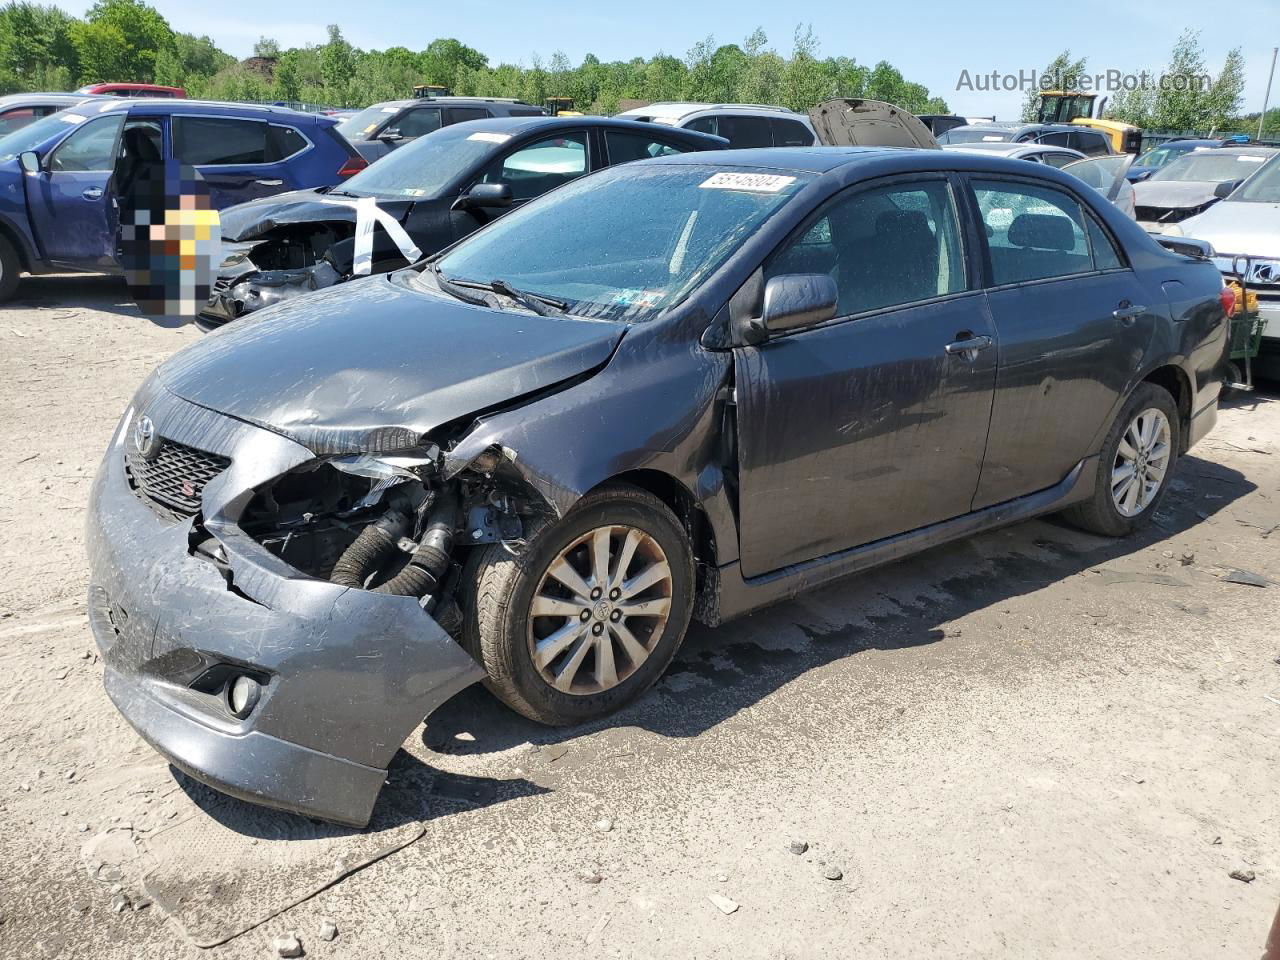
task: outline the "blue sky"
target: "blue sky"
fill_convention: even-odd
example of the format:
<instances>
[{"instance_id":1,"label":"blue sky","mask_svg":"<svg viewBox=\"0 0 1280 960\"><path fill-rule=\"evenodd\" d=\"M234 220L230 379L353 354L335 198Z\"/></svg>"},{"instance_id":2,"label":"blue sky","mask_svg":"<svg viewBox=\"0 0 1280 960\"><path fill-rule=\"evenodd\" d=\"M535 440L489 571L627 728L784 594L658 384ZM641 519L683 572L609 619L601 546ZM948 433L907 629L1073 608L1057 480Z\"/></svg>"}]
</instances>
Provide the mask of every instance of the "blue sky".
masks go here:
<instances>
[{"instance_id":1,"label":"blue sky","mask_svg":"<svg viewBox=\"0 0 1280 960\"><path fill-rule=\"evenodd\" d=\"M543 4L505 0L424 4L375 0L257 0L221 0L216 4L196 4L188 0L149 0L177 30L208 35L232 55L247 57L259 35L272 36L282 47L323 42L327 23L337 23L352 43L365 49L401 45L420 50L437 36L453 36L485 53L491 61L528 62L531 54L563 50L575 64L589 51L606 60L652 55L660 51L680 56L709 33L719 42L739 42L757 26L763 27L777 51L788 54L797 22L812 23L824 55L848 55L867 65L888 58L910 79L925 83L961 114L1013 117L1019 109L1021 94L956 91L962 68L973 74L1037 69L1064 47L1088 57L1090 70L1161 70L1181 29L1199 28L1209 70L1216 73L1231 46L1242 46L1247 74L1245 113L1261 106L1273 46L1280 44L1280 1L1236 0L1224 8L1205 0L1076 0L1067 4L1033 4L1003 0L982 3L929 2L860 5L848 0L809 0L805 3L650 0L642 4L621 5L563 0ZM67 3L78 14L90 4ZM1272 87L1272 106L1280 100L1280 89Z\"/></svg>"}]
</instances>

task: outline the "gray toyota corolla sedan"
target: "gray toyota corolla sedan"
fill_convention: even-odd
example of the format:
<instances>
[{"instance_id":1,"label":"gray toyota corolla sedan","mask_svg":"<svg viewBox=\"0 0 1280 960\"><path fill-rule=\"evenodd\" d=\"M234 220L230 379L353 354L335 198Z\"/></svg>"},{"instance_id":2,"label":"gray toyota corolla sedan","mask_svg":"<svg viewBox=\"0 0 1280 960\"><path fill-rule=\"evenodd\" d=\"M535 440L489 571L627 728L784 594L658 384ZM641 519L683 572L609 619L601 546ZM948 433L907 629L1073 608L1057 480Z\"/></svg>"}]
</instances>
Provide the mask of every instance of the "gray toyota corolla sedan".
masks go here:
<instances>
[{"instance_id":1,"label":"gray toyota corolla sedan","mask_svg":"<svg viewBox=\"0 0 1280 960\"><path fill-rule=\"evenodd\" d=\"M353 825L367 822L390 760L408 733L447 698L478 679L518 713L559 725L602 716L634 699L664 672L693 617L712 625L833 579L966 534L1056 510L1095 533L1124 535L1151 519L1180 455L1214 425L1227 337L1221 277L1207 258L1164 248L1080 181L1049 167L932 150L815 148L695 154L640 161L577 180L520 209L423 264L334 288L250 316L173 356L143 384L121 421L95 481L90 514L91 614L110 696L139 733L182 770L235 796Z\"/></svg>"}]
</instances>

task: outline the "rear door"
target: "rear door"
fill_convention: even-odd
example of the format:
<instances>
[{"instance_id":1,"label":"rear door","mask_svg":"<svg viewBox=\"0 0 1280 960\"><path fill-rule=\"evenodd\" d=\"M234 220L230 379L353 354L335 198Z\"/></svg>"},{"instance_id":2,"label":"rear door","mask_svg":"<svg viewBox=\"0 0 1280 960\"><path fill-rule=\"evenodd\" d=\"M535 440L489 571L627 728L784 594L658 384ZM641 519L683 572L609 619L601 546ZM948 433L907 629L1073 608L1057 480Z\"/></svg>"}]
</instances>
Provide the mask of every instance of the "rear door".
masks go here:
<instances>
[{"instance_id":1,"label":"rear door","mask_svg":"<svg viewBox=\"0 0 1280 960\"><path fill-rule=\"evenodd\" d=\"M1090 455L1129 385L1151 339L1164 298L1146 291L1123 257L1121 248L1077 196L1056 186L1027 180L971 177L970 184L985 230L990 286L988 300L999 339L999 366L990 432L981 479L973 506L977 509L1050 487L1063 480L1080 460Z\"/></svg>"},{"instance_id":2,"label":"rear door","mask_svg":"<svg viewBox=\"0 0 1280 960\"><path fill-rule=\"evenodd\" d=\"M100 269L112 265L115 245L115 220L111 203L110 183L126 111L118 110L82 121L77 128L46 156L39 172L25 174L28 214L37 244L47 261L79 269Z\"/></svg>"},{"instance_id":3,"label":"rear door","mask_svg":"<svg viewBox=\"0 0 1280 960\"><path fill-rule=\"evenodd\" d=\"M228 116L175 114L172 118L173 154L179 162L195 167L209 185L214 208L221 209L250 200L273 195L300 186L281 153L286 149L297 153L311 144L294 129L272 131L272 125L264 120Z\"/></svg>"},{"instance_id":4,"label":"rear door","mask_svg":"<svg viewBox=\"0 0 1280 960\"><path fill-rule=\"evenodd\" d=\"M748 578L967 513L979 479L995 381L995 334L974 271L968 266L952 181L941 173L852 188L825 204L765 265L765 276L824 273L835 278L839 296L836 320L770 337L763 345L735 350L739 445L741 565Z\"/></svg>"}]
</instances>

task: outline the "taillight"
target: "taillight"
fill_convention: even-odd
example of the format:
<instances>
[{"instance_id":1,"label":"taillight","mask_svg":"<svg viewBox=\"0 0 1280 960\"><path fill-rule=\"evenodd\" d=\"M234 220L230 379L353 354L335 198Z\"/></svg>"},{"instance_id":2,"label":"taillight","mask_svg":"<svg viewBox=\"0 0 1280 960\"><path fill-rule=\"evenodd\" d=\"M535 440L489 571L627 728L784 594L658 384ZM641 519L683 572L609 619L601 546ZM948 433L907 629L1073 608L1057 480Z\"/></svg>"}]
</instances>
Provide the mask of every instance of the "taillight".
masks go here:
<instances>
[{"instance_id":1,"label":"taillight","mask_svg":"<svg viewBox=\"0 0 1280 960\"><path fill-rule=\"evenodd\" d=\"M1224 285L1220 291L1220 299L1225 315L1230 318L1233 314L1235 309L1235 295L1232 288Z\"/></svg>"},{"instance_id":2,"label":"taillight","mask_svg":"<svg viewBox=\"0 0 1280 960\"><path fill-rule=\"evenodd\" d=\"M358 154L348 158L336 173L341 177L349 177L362 170L368 166L368 161Z\"/></svg>"}]
</instances>

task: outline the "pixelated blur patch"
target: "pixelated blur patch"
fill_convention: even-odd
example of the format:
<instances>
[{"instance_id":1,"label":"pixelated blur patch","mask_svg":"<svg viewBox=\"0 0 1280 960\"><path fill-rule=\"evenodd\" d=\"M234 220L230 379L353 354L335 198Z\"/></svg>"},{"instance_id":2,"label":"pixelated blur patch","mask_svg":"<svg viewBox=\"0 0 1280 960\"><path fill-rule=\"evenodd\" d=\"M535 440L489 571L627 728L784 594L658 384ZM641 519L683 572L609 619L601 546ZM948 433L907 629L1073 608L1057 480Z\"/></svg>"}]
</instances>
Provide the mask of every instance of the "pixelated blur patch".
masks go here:
<instances>
[{"instance_id":1,"label":"pixelated blur patch","mask_svg":"<svg viewBox=\"0 0 1280 960\"><path fill-rule=\"evenodd\" d=\"M117 185L119 209L119 235L118 258L132 297L144 314L155 317L194 318L207 301L221 254L220 217L212 202L209 186L194 168L172 160L147 162L140 149Z\"/></svg>"}]
</instances>

